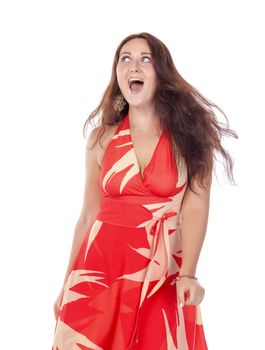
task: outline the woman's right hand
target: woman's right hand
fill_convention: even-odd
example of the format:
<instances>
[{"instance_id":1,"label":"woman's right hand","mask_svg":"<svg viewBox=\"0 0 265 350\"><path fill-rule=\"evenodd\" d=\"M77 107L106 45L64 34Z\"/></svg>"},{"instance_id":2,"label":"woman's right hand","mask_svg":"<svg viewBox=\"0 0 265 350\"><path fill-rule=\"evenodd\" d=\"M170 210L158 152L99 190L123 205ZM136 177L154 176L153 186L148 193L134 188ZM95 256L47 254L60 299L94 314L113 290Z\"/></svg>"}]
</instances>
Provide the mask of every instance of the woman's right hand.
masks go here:
<instances>
[{"instance_id":1,"label":"woman's right hand","mask_svg":"<svg viewBox=\"0 0 265 350\"><path fill-rule=\"evenodd\" d=\"M61 305L64 289L65 288L62 288L54 304L54 314L56 321L58 318L58 313Z\"/></svg>"}]
</instances>

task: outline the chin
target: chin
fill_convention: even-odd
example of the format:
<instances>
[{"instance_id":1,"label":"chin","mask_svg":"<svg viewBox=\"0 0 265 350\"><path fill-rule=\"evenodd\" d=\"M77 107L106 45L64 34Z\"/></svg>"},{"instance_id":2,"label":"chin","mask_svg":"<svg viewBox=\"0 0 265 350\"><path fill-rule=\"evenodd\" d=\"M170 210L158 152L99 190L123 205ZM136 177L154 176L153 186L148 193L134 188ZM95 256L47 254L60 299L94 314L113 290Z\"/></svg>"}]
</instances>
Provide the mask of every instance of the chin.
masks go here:
<instances>
[{"instance_id":1,"label":"chin","mask_svg":"<svg viewBox=\"0 0 265 350\"><path fill-rule=\"evenodd\" d=\"M137 102L137 99L134 99L129 96L127 99L125 96L127 103L128 101L129 106L136 107L143 107L149 104L150 104L150 100L145 100L141 99L140 101L140 98Z\"/></svg>"},{"instance_id":2,"label":"chin","mask_svg":"<svg viewBox=\"0 0 265 350\"><path fill-rule=\"evenodd\" d=\"M143 107L147 104L144 103L141 103L129 102L128 100L129 107L137 107L138 108Z\"/></svg>"}]
</instances>

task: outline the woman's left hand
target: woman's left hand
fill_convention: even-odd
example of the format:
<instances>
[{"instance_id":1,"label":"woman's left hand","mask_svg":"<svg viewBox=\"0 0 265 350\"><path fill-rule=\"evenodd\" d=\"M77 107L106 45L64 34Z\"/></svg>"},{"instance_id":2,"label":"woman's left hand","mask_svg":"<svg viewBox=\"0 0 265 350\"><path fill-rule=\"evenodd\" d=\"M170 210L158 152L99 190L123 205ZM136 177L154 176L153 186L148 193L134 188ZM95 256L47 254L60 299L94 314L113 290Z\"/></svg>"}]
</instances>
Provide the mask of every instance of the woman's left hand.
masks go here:
<instances>
[{"instance_id":1,"label":"woman's left hand","mask_svg":"<svg viewBox=\"0 0 265 350\"><path fill-rule=\"evenodd\" d=\"M201 303L204 297L205 291L205 290L200 283L196 280L192 278L187 277L183 277L178 281L177 282L177 286L178 302L182 304L182 306L185 305L197 305Z\"/></svg>"}]
</instances>

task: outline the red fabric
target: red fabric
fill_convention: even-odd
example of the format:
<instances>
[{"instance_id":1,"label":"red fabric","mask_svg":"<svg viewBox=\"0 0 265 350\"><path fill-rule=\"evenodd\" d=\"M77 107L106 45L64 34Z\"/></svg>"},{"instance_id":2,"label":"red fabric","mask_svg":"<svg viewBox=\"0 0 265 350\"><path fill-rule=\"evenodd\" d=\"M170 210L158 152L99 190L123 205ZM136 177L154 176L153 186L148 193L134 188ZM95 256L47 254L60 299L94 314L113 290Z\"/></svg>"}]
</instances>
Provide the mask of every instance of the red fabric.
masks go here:
<instances>
[{"instance_id":1,"label":"red fabric","mask_svg":"<svg viewBox=\"0 0 265 350\"><path fill-rule=\"evenodd\" d=\"M176 285L173 280L178 276L182 261L181 240L181 219L180 210L187 183L187 168L184 160L177 164L173 156L169 134L164 130L159 139L149 163L141 174L131 136L129 115L127 115L118 126L105 152L100 175L101 204L99 213L86 235L72 267L71 272L65 285L63 298L54 334L53 350L97 349L112 350L207 350L199 305L178 306Z\"/></svg>"}]
</instances>

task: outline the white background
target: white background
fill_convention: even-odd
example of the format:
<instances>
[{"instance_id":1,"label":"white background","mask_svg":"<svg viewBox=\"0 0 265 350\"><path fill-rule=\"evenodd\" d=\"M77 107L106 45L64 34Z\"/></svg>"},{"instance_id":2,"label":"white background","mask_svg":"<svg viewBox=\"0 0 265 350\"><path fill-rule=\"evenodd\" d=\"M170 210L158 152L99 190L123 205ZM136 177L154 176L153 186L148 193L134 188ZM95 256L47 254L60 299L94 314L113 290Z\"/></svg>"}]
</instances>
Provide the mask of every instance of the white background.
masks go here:
<instances>
[{"instance_id":1,"label":"white background","mask_svg":"<svg viewBox=\"0 0 265 350\"><path fill-rule=\"evenodd\" d=\"M264 349L264 244L262 240L265 233L263 220L264 216L263 146L264 106L264 39L262 35L264 18L259 1L96 1L80 0L12 1L1 1L0 10L1 53L0 78L1 119L0 136L1 175L0 190L1 240L0 244L1 272L1 349L51 349L55 321L53 313L53 304L61 287L68 262L75 224L80 212L83 198L85 166L85 141L82 131L85 120L98 104L109 81L114 53L120 41L129 34L146 31L158 37L167 45L182 76L225 111L232 127L238 133L239 139L225 139L224 144L236 162L234 172L237 186L231 186L225 178L221 165L217 165L217 175L212 186L211 205L207 233L196 273L207 292L201 306L206 339L210 350Z\"/></svg>"}]
</instances>

